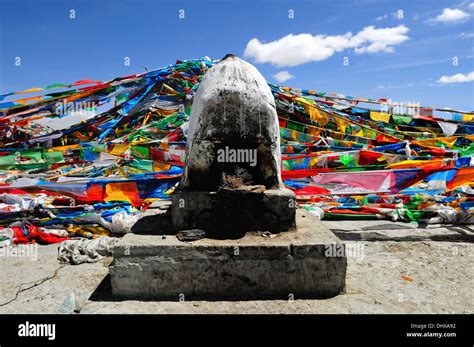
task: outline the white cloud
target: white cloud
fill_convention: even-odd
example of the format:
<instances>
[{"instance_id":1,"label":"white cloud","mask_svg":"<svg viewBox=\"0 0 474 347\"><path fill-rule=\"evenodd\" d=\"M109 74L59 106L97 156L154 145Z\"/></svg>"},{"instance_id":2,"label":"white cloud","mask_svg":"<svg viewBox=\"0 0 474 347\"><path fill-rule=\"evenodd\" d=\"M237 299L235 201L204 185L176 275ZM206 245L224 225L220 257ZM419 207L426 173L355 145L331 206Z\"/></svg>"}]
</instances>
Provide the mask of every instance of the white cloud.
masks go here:
<instances>
[{"instance_id":1,"label":"white cloud","mask_svg":"<svg viewBox=\"0 0 474 347\"><path fill-rule=\"evenodd\" d=\"M455 9L445 8L442 13L435 18L430 21L445 23L458 23L466 21L470 16L470 14L464 11L459 9Z\"/></svg>"},{"instance_id":2,"label":"white cloud","mask_svg":"<svg viewBox=\"0 0 474 347\"><path fill-rule=\"evenodd\" d=\"M459 73L454 75L448 76L442 76L438 81L438 83L445 84L458 83L462 83L474 81L474 71L471 72L466 74Z\"/></svg>"},{"instance_id":3,"label":"white cloud","mask_svg":"<svg viewBox=\"0 0 474 347\"><path fill-rule=\"evenodd\" d=\"M277 81L281 83L294 78L293 74L292 76L288 71L281 71L272 76L277 80Z\"/></svg>"},{"instance_id":4,"label":"white cloud","mask_svg":"<svg viewBox=\"0 0 474 347\"><path fill-rule=\"evenodd\" d=\"M390 28L376 28L373 26L366 27L355 35L350 32L343 35L328 35L320 34L316 35L306 34L290 34L279 39L268 43L261 42L256 37L249 41L243 55L254 59L256 63L271 63L277 66L294 66L314 61L319 61L326 60L337 52L341 52L347 49L354 49L356 54L386 52L393 52L393 46L401 44L410 38L406 35L409 30L404 24L399 26Z\"/></svg>"},{"instance_id":5,"label":"white cloud","mask_svg":"<svg viewBox=\"0 0 474 347\"><path fill-rule=\"evenodd\" d=\"M474 2L471 3L466 7L470 10L474 10Z\"/></svg>"},{"instance_id":6,"label":"white cloud","mask_svg":"<svg viewBox=\"0 0 474 347\"><path fill-rule=\"evenodd\" d=\"M403 10L400 9L400 10L393 12L388 14L388 13L381 16L375 18L376 21L380 21L388 19L390 17L392 17L394 19L403 19ZM401 14L401 18L400 16Z\"/></svg>"},{"instance_id":7,"label":"white cloud","mask_svg":"<svg viewBox=\"0 0 474 347\"><path fill-rule=\"evenodd\" d=\"M465 39L474 38L474 33L470 33L462 32L463 33L459 34L459 37L463 39Z\"/></svg>"}]
</instances>

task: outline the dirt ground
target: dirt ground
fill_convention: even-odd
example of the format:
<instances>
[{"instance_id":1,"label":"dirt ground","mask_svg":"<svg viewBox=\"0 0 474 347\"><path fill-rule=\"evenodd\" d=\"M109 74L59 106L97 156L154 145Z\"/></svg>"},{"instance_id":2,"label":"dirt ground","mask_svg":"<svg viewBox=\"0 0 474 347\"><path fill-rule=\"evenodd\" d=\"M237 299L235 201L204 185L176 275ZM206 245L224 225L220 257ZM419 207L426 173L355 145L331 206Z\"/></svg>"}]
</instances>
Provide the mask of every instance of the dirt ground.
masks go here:
<instances>
[{"instance_id":1,"label":"dirt ground","mask_svg":"<svg viewBox=\"0 0 474 347\"><path fill-rule=\"evenodd\" d=\"M286 313L474 313L474 232L471 226L454 227L435 225L427 226L379 221L335 222L322 222L346 243L348 250L348 263L345 293L326 300L298 300L226 301L159 301L155 302L141 301L114 301L107 293L108 265L112 259L108 258L96 263L77 265L60 265L57 259L57 245L37 246L37 257L25 256L0 256L0 313L100 313L273 313L277 314Z\"/></svg>"}]
</instances>

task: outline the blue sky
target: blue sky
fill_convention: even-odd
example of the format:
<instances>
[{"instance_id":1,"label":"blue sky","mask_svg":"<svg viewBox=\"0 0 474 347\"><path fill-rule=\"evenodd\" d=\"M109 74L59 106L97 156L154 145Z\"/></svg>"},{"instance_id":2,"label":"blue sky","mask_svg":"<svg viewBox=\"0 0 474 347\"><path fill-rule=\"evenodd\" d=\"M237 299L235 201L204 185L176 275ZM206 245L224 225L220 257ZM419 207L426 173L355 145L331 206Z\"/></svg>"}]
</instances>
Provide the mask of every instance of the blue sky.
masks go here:
<instances>
[{"instance_id":1,"label":"blue sky","mask_svg":"<svg viewBox=\"0 0 474 347\"><path fill-rule=\"evenodd\" d=\"M369 0L345 1L289 1L285 0L267 1L209 1L205 0L173 1L106 1L0 0L0 94L56 83L70 83L82 79L105 80L171 64L177 60L203 57L220 58L228 52L243 56L247 49L246 59L255 64L269 82L278 83L274 76L283 71L292 78L281 83L298 88L340 93L361 97L388 98L400 102L419 102L423 105L444 106L469 111L474 110L474 48L474 1L447 1L443 0L397 1ZM15 66L15 57L21 57L21 66ZM124 66L124 57L130 57L130 66ZM179 19L180 9L184 10L185 19ZM75 19L69 18L71 8L75 11ZM396 17L398 9L403 11L403 18ZM256 39L250 50L248 46L252 39ZM293 10L294 18L289 18L289 10ZM347 56L349 65L342 65ZM458 64L452 65L456 56Z\"/></svg>"}]
</instances>

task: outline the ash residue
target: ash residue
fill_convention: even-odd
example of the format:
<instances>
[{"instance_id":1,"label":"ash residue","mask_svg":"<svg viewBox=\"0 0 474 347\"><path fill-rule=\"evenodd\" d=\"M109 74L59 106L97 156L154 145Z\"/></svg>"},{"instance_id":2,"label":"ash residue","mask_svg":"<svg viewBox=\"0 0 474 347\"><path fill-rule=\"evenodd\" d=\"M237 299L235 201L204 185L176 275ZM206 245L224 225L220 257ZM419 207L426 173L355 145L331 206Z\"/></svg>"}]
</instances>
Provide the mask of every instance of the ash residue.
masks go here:
<instances>
[{"instance_id":1,"label":"ash residue","mask_svg":"<svg viewBox=\"0 0 474 347\"><path fill-rule=\"evenodd\" d=\"M224 172L223 171L219 188L233 189L237 189L243 186L254 185L254 180L251 173L247 169L240 166L235 166L231 172Z\"/></svg>"},{"instance_id":2,"label":"ash residue","mask_svg":"<svg viewBox=\"0 0 474 347\"><path fill-rule=\"evenodd\" d=\"M235 175L224 174L222 178L221 187L221 188L225 188L236 189L240 187L244 184L242 177Z\"/></svg>"}]
</instances>

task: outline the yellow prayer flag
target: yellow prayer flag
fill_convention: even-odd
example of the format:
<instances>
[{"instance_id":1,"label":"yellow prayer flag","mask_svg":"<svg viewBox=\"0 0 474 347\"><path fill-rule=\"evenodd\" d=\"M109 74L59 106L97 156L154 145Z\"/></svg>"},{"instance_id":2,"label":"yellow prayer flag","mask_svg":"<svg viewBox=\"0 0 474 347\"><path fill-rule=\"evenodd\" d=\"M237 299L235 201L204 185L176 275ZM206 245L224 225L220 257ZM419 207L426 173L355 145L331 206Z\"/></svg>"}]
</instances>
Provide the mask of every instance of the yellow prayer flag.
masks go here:
<instances>
[{"instance_id":1,"label":"yellow prayer flag","mask_svg":"<svg viewBox=\"0 0 474 347\"><path fill-rule=\"evenodd\" d=\"M474 115L472 114L462 114L462 121L465 122L473 122L474 120Z\"/></svg>"},{"instance_id":2,"label":"yellow prayer flag","mask_svg":"<svg viewBox=\"0 0 474 347\"><path fill-rule=\"evenodd\" d=\"M105 190L106 194L105 201L128 201L132 203L136 203L140 200L137 188L135 182L114 182L112 183L108 183Z\"/></svg>"},{"instance_id":3,"label":"yellow prayer flag","mask_svg":"<svg viewBox=\"0 0 474 347\"><path fill-rule=\"evenodd\" d=\"M325 112L323 112L312 106L305 104L304 106L306 111L309 115L311 120L316 122L320 126L326 126L329 121L329 118Z\"/></svg>"},{"instance_id":4,"label":"yellow prayer flag","mask_svg":"<svg viewBox=\"0 0 474 347\"><path fill-rule=\"evenodd\" d=\"M446 145L450 148L452 148L454 145L458 137L454 136L456 137L450 137L436 138L436 140Z\"/></svg>"},{"instance_id":5,"label":"yellow prayer flag","mask_svg":"<svg viewBox=\"0 0 474 347\"><path fill-rule=\"evenodd\" d=\"M391 114L385 113L384 112L370 111L370 118L375 121L379 121L383 122L388 123L390 122Z\"/></svg>"},{"instance_id":6,"label":"yellow prayer flag","mask_svg":"<svg viewBox=\"0 0 474 347\"><path fill-rule=\"evenodd\" d=\"M23 104L27 103L31 101L35 101L43 99L42 98L42 96L36 96L32 97L23 99L14 100L14 102L21 104Z\"/></svg>"},{"instance_id":7,"label":"yellow prayer flag","mask_svg":"<svg viewBox=\"0 0 474 347\"><path fill-rule=\"evenodd\" d=\"M345 133L346 131L347 123L348 125L349 121L341 117L338 117L334 116L333 118L335 123L336 123L340 132Z\"/></svg>"},{"instance_id":8,"label":"yellow prayer flag","mask_svg":"<svg viewBox=\"0 0 474 347\"><path fill-rule=\"evenodd\" d=\"M389 164L390 169L397 169L416 168L428 167L435 166L440 167L444 164L442 159L435 159L431 160L407 160L396 163Z\"/></svg>"},{"instance_id":9,"label":"yellow prayer flag","mask_svg":"<svg viewBox=\"0 0 474 347\"><path fill-rule=\"evenodd\" d=\"M52 152L61 151L63 152L67 150L72 150L82 148L81 145L77 144L72 144L74 145L69 145L54 147L47 149L47 152Z\"/></svg>"},{"instance_id":10,"label":"yellow prayer flag","mask_svg":"<svg viewBox=\"0 0 474 347\"><path fill-rule=\"evenodd\" d=\"M128 144L114 144L114 145L111 151L110 150L110 154L115 155L120 155L125 153L130 147L130 145Z\"/></svg>"},{"instance_id":11,"label":"yellow prayer flag","mask_svg":"<svg viewBox=\"0 0 474 347\"><path fill-rule=\"evenodd\" d=\"M452 148L458 138L458 136L453 136L451 137L440 137L436 138L428 139L413 141L413 144L429 147L438 147L437 144L439 142L445 145L450 148ZM466 136L467 139L470 136Z\"/></svg>"},{"instance_id":12,"label":"yellow prayer flag","mask_svg":"<svg viewBox=\"0 0 474 347\"><path fill-rule=\"evenodd\" d=\"M412 141L413 144L422 146L427 147L437 147L436 144L436 140L434 139L427 139L423 140L418 140Z\"/></svg>"},{"instance_id":13,"label":"yellow prayer flag","mask_svg":"<svg viewBox=\"0 0 474 347\"><path fill-rule=\"evenodd\" d=\"M34 92L41 91L44 89L42 88L32 88L22 91L14 93L16 94L24 94Z\"/></svg>"},{"instance_id":14,"label":"yellow prayer flag","mask_svg":"<svg viewBox=\"0 0 474 347\"><path fill-rule=\"evenodd\" d=\"M312 126L307 126L307 132L309 135L316 136L316 137L320 135L322 130Z\"/></svg>"},{"instance_id":15,"label":"yellow prayer flag","mask_svg":"<svg viewBox=\"0 0 474 347\"><path fill-rule=\"evenodd\" d=\"M163 163L153 162L153 171L155 172L159 172L168 170L172 167L171 166L170 164Z\"/></svg>"}]
</instances>

